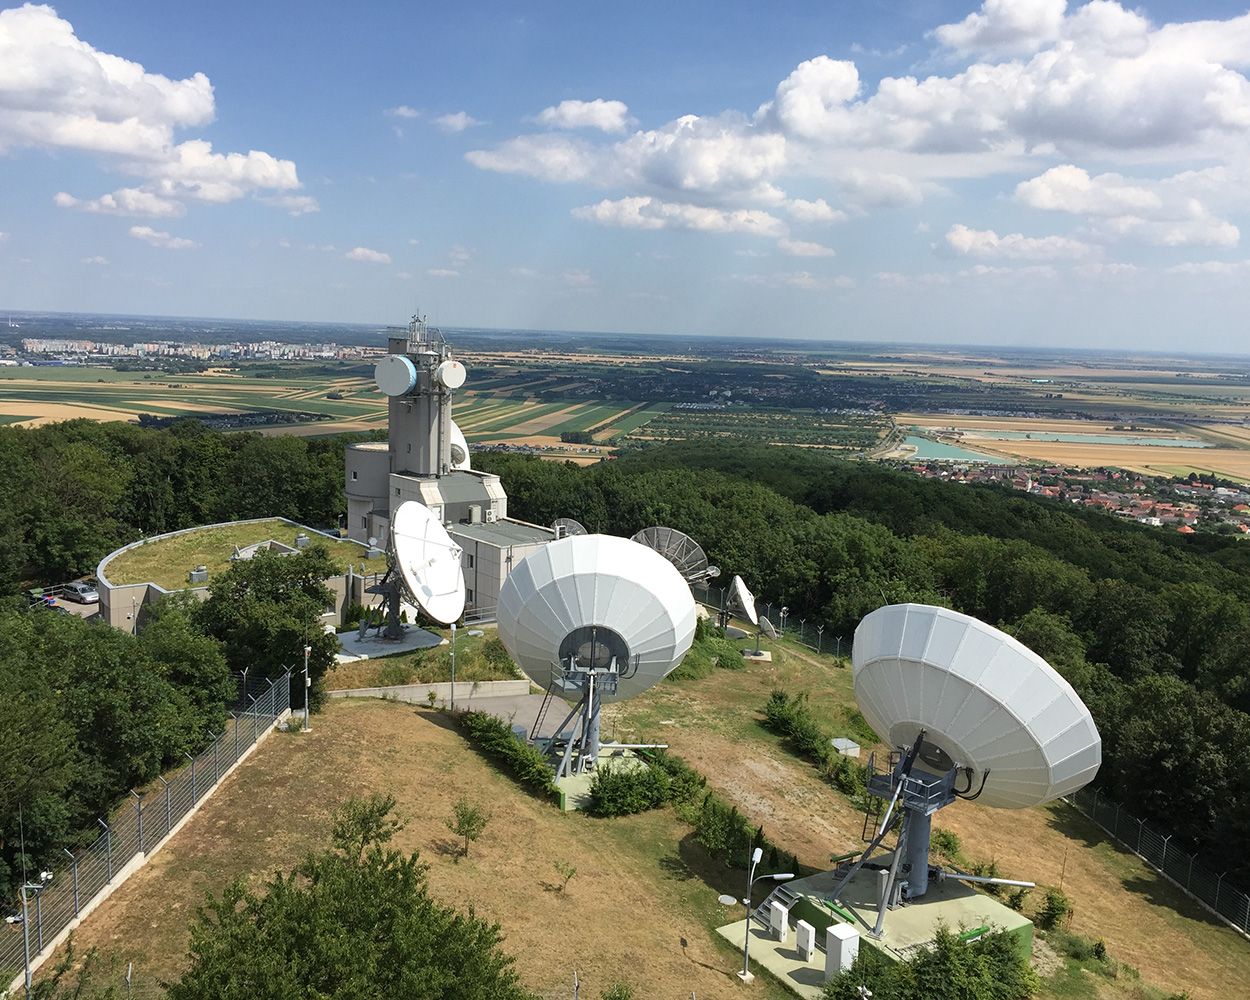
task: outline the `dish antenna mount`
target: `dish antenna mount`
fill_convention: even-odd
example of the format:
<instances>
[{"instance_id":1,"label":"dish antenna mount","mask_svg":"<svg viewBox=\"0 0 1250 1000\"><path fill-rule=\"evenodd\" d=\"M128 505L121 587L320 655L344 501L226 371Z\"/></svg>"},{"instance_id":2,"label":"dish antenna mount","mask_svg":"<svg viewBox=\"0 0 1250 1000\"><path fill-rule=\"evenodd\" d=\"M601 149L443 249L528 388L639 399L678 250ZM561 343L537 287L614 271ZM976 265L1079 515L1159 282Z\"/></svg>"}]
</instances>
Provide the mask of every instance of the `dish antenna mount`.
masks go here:
<instances>
[{"instance_id":1,"label":"dish antenna mount","mask_svg":"<svg viewBox=\"0 0 1250 1000\"><path fill-rule=\"evenodd\" d=\"M932 815L961 797L999 808L1027 808L1072 793L1093 779L1101 763L1101 741L1089 711L1067 681L1045 661L1015 639L978 620L944 608L909 604L883 607L866 616L856 629L852 657L856 699L868 723L892 749L887 770L876 774L875 755L869 761L868 792L887 805L861 857L844 872L831 897L836 899L892 829L899 833L878 906L873 936L880 937L886 910L924 895L932 878L1028 887L1034 883L949 872L928 864Z\"/></svg>"},{"instance_id":2,"label":"dish antenna mount","mask_svg":"<svg viewBox=\"0 0 1250 1000\"><path fill-rule=\"evenodd\" d=\"M662 526L653 526L642 529L633 536L631 541L647 546L666 558L691 585L703 584L719 575L719 568L710 564L702 547L689 536L675 529Z\"/></svg>"}]
</instances>

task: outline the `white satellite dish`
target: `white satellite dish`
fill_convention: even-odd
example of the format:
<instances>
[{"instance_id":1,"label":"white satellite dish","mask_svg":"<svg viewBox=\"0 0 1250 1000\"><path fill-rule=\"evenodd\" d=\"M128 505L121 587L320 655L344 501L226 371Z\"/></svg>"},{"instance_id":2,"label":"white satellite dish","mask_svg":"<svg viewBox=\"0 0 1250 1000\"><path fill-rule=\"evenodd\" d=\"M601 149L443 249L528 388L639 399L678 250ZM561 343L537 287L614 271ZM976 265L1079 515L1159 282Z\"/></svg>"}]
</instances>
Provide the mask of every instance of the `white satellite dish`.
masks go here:
<instances>
[{"instance_id":1,"label":"white satellite dish","mask_svg":"<svg viewBox=\"0 0 1250 1000\"><path fill-rule=\"evenodd\" d=\"M631 540L653 549L670 561L689 583L701 583L719 575L719 569L709 564L703 548L689 536L675 529L662 526L652 526L641 530L634 535Z\"/></svg>"},{"instance_id":2,"label":"white satellite dish","mask_svg":"<svg viewBox=\"0 0 1250 1000\"><path fill-rule=\"evenodd\" d=\"M396 397L408 394L415 388L417 381L417 371L411 360L406 356L399 354L389 354L376 363L374 374L375 382L384 394L391 397Z\"/></svg>"},{"instance_id":3,"label":"white satellite dish","mask_svg":"<svg viewBox=\"0 0 1250 1000\"><path fill-rule=\"evenodd\" d=\"M778 632L769 619L765 616L761 616L758 624L763 634L774 640L778 638Z\"/></svg>"},{"instance_id":4,"label":"white satellite dish","mask_svg":"<svg viewBox=\"0 0 1250 1000\"><path fill-rule=\"evenodd\" d=\"M598 534L569 536L543 546L516 564L501 588L497 610L499 638L527 676L547 692L533 735L554 697L575 703L555 732L559 735L580 714L580 729L576 738L566 737L557 777L595 767L600 751L600 704L634 697L657 683L679 664L692 644L698 616L688 584L670 563L653 550L623 538ZM548 750L557 742L554 738L545 744Z\"/></svg>"},{"instance_id":5,"label":"white satellite dish","mask_svg":"<svg viewBox=\"0 0 1250 1000\"><path fill-rule=\"evenodd\" d=\"M856 698L867 721L883 740L895 747L911 746L923 730L925 734L919 761L935 772L955 767L969 769L969 788L982 790L978 801L995 807L1022 808L1041 804L1075 791L1093 779L1101 763L1101 740L1088 709L1067 681L1044 660L1015 639L978 620L947 609L924 605L908 604L883 607L865 617L856 630L852 658Z\"/></svg>"},{"instance_id":6,"label":"white satellite dish","mask_svg":"<svg viewBox=\"0 0 1250 1000\"><path fill-rule=\"evenodd\" d=\"M414 501L405 501L394 511L391 521L391 547L394 561L408 594L431 617L444 624L456 622L463 614L465 602L465 584L461 567L461 549L452 540L443 525L428 508Z\"/></svg>"},{"instance_id":7,"label":"white satellite dish","mask_svg":"<svg viewBox=\"0 0 1250 1000\"><path fill-rule=\"evenodd\" d=\"M570 658L586 664L615 659L616 675L609 691L606 684L598 696L607 703L634 697L660 681L679 664L693 642L696 619L695 604L686 582L669 562L647 547L616 536L580 534L549 543L520 561L505 580L498 601L499 638L527 676L543 689L561 688ZM578 697L579 689L568 688L567 697Z\"/></svg>"},{"instance_id":8,"label":"white satellite dish","mask_svg":"<svg viewBox=\"0 0 1250 1000\"><path fill-rule=\"evenodd\" d=\"M759 625L759 617L755 605L755 599L740 576L736 575L732 579L730 587L730 601L731 607L735 608L754 625Z\"/></svg>"},{"instance_id":9,"label":"white satellite dish","mask_svg":"<svg viewBox=\"0 0 1250 1000\"><path fill-rule=\"evenodd\" d=\"M467 440L462 431L455 421L451 419L450 424L451 441L450 446L450 465L453 470L467 471L471 469L471 460Z\"/></svg>"},{"instance_id":10,"label":"white satellite dish","mask_svg":"<svg viewBox=\"0 0 1250 1000\"><path fill-rule=\"evenodd\" d=\"M464 365L458 361L449 359L439 364L435 370L435 379L439 384L448 389L456 389L461 387L465 382L467 375Z\"/></svg>"},{"instance_id":11,"label":"white satellite dish","mask_svg":"<svg viewBox=\"0 0 1250 1000\"><path fill-rule=\"evenodd\" d=\"M584 535L588 534L587 529L579 522L571 518L563 517L559 517L553 522L552 527L557 540L567 537Z\"/></svg>"}]
</instances>

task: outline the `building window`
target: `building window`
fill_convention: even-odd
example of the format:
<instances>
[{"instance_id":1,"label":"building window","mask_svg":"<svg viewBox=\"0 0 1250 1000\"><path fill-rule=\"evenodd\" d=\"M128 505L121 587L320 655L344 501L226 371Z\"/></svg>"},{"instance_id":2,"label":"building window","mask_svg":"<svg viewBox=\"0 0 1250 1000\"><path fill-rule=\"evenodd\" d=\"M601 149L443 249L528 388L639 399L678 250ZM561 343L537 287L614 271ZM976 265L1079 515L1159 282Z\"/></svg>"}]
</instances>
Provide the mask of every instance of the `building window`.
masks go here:
<instances>
[{"instance_id":1,"label":"building window","mask_svg":"<svg viewBox=\"0 0 1250 1000\"><path fill-rule=\"evenodd\" d=\"M471 554L467 554L467 568L473 569L474 565L474 556Z\"/></svg>"},{"instance_id":2,"label":"building window","mask_svg":"<svg viewBox=\"0 0 1250 1000\"><path fill-rule=\"evenodd\" d=\"M474 599L473 592L471 589L466 589L466 599L467 603L472 604Z\"/></svg>"},{"instance_id":3,"label":"building window","mask_svg":"<svg viewBox=\"0 0 1250 1000\"><path fill-rule=\"evenodd\" d=\"M406 444L406 450L408 454L411 454L411 443Z\"/></svg>"},{"instance_id":4,"label":"building window","mask_svg":"<svg viewBox=\"0 0 1250 1000\"><path fill-rule=\"evenodd\" d=\"M352 471L351 475L351 479L354 481L358 480L358 472L356 471Z\"/></svg>"},{"instance_id":5,"label":"building window","mask_svg":"<svg viewBox=\"0 0 1250 1000\"><path fill-rule=\"evenodd\" d=\"M368 520L367 515L361 517L361 528L368 528Z\"/></svg>"},{"instance_id":6,"label":"building window","mask_svg":"<svg viewBox=\"0 0 1250 1000\"><path fill-rule=\"evenodd\" d=\"M396 487L395 490L395 496L399 496L401 491L400 488Z\"/></svg>"}]
</instances>

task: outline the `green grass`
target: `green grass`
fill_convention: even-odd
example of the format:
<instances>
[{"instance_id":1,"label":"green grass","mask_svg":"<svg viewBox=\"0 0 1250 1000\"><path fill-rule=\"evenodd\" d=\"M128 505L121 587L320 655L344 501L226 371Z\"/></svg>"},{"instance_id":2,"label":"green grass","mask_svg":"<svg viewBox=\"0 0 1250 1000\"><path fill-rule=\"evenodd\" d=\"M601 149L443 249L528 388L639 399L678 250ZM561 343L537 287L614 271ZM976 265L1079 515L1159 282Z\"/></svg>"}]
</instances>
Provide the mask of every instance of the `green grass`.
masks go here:
<instances>
[{"instance_id":1,"label":"green grass","mask_svg":"<svg viewBox=\"0 0 1250 1000\"><path fill-rule=\"evenodd\" d=\"M450 644L385 658L339 664L326 677L327 690L349 690L359 688L445 682L451 680L451 665ZM516 679L522 676L500 645L494 627L486 627L481 636L470 636L465 629L458 630L456 644L456 679L458 683ZM430 631L449 639L448 629L430 627Z\"/></svg>"},{"instance_id":2,"label":"green grass","mask_svg":"<svg viewBox=\"0 0 1250 1000\"><path fill-rule=\"evenodd\" d=\"M235 545L244 546L269 539L292 545L300 527L293 522L279 517L253 523L230 524L220 527L200 529L170 538L148 542L120 555L106 566L105 573L112 584L152 582L171 591L187 587L187 573L198 565L207 566L210 580L229 567ZM365 549L352 542L330 540L312 533L313 541L325 544L334 559L343 564L364 565L369 571L381 571L384 567L384 559L365 560Z\"/></svg>"}]
</instances>

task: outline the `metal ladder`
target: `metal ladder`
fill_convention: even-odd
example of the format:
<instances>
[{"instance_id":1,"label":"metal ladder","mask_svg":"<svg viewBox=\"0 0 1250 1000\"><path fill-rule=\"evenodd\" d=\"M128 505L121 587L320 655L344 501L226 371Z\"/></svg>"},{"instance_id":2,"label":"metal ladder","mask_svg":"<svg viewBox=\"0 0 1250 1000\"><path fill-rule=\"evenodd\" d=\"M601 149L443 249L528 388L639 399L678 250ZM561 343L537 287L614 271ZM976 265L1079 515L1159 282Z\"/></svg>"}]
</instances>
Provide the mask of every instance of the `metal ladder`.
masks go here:
<instances>
[{"instance_id":1,"label":"metal ladder","mask_svg":"<svg viewBox=\"0 0 1250 1000\"><path fill-rule=\"evenodd\" d=\"M751 912L751 918L756 920L765 927L770 927L769 913L770 905L773 901L778 901L788 909L800 897L784 884L780 884L773 891L762 903Z\"/></svg>"},{"instance_id":2,"label":"metal ladder","mask_svg":"<svg viewBox=\"0 0 1250 1000\"><path fill-rule=\"evenodd\" d=\"M554 682L547 690L530 733L530 741L538 739L542 725L552 703L555 698L554 689L555 687Z\"/></svg>"}]
</instances>

